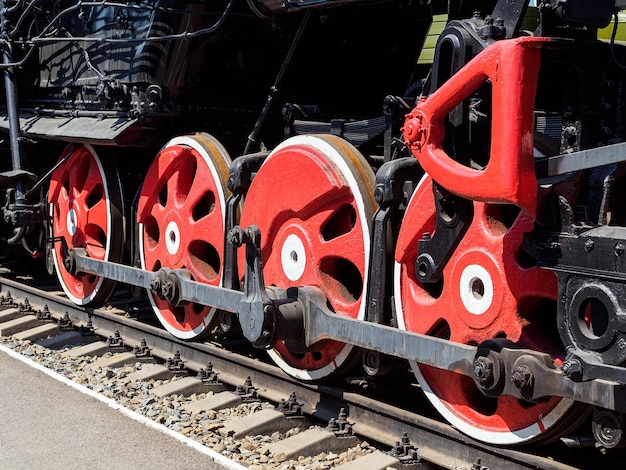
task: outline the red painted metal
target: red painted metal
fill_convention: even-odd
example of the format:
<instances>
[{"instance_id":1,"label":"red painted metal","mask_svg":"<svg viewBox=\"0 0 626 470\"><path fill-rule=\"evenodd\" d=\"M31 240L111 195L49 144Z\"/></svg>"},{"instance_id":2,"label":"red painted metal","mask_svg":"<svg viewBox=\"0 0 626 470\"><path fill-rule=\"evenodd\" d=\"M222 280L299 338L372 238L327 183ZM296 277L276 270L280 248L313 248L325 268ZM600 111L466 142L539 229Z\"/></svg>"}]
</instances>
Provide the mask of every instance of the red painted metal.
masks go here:
<instances>
[{"instance_id":1,"label":"red painted metal","mask_svg":"<svg viewBox=\"0 0 626 470\"><path fill-rule=\"evenodd\" d=\"M442 285L420 284L415 274L418 241L425 232L435 232L436 215L430 176L425 178L414 194L402 223L395 255L398 266L396 280L396 302L406 330L448 338L452 341L467 344L479 344L487 339L504 337L525 347L547 352L556 358L563 358L564 351L554 326L558 280L552 272L534 267L525 267L520 250L524 233L533 229L533 220L522 211L515 218L515 207L474 202L474 216L467 232L444 269ZM557 398L538 404L523 403L511 397L490 398L483 395L469 378L449 372L418 366L424 385L432 390L430 397L450 412L448 419L463 427L464 431L479 439L499 442L507 439L516 440L510 433L526 436L520 440L533 438L531 429L544 417L541 426L549 427L568 407L561 406L556 412L559 416L551 416L561 401Z\"/></svg>"},{"instance_id":2,"label":"red painted metal","mask_svg":"<svg viewBox=\"0 0 626 470\"><path fill-rule=\"evenodd\" d=\"M428 174L445 188L458 195L473 200L495 203L511 203L519 206L532 216L536 214L537 187L533 157L533 115L540 58L540 49L546 38L525 37L495 43L482 52L426 99L420 102L407 116L403 130L407 144ZM442 148L444 133L444 120L448 113L488 80L492 86L492 122L490 160L484 170L473 169L453 160Z\"/></svg>"},{"instance_id":3,"label":"red painted metal","mask_svg":"<svg viewBox=\"0 0 626 470\"><path fill-rule=\"evenodd\" d=\"M321 289L337 314L354 318L362 318L364 313L367 252L369 245L368 225L373 208L373 175L367 163L352 146L334 136L299 136L282 145L269 156L255 178L245 199L240 226L258 225L262 235L262 249L265 283L284 289L293 286L315 286ZM272 353L273 358L286 372L303 379L318 379L331 374L349 362L351 346L328 340L314 345L304 353L292 352L282 343L278 343ZM239 261L240 274L244 272L245 259L241 249Z\"/></svg>"},{"instance_id":4,"label":"red painted metal","mask_svg":"<svg viewBox=\"0 0 626 470\"><path fill-rule=\"evenodd\" d=\"M89 274L71 275L63 265L63 244L59 239L63 240L68 248L84 248L90 257L102 260L119 261L122 253L121 241L122 219L120 208L120 191L116 173L105 174L101 161L90 146L81 146L76 149L66 162L54 171L51 178L48 194L48 201L51 206L51 225L53 237L57 237L53 254L57 275L67 295L76 303L82 305L100 304L111 293L114 282Z\"/></svg>"},{"instance_id":5,"label":"red painted metal","mask_svg":"<svg viewBox=\"0 0 626 470\"><path fill-rule=\"evenodd\" d=\"M160 151L147 172L140 195L137 220L142 226L141 260L145 269L155 271L163 267L188 270L196 281L220 286L221 280L224 240L224 191L230 160L221 146L211 136L199 134L194 136L174 139ZM165 327L175 336L186 339L194 338L206 333L213 320L215 309L195 304L176 307L150 293L155 312Z\"/></svg>"}]
</instances>

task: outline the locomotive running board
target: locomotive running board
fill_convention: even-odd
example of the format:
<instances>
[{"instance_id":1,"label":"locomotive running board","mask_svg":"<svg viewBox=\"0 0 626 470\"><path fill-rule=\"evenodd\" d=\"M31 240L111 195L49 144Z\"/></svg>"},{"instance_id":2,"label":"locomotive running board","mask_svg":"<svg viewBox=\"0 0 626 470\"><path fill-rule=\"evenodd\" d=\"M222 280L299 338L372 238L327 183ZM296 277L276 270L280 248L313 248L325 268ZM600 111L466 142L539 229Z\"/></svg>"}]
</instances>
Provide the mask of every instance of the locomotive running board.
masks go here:
<instances>
[{"instance_id":1,"label":"locomotive running board","mask_svg":"<svg viewBox=\"0 0 626 470\"><path fill-rule=\"evenodd\" d=\"M599 380L577 382L567 377L548 355L527 349L516 349L514 344L504 341L489 341L476 347L452 342L440 338L413 333L386 326L339 316L327 309L324 295L314 287L292 288L285 292L278 293L272 288L264 289L258 244L253 232L253 238L242 237L239 244L246 243L246 258L248 262L244 293L192 281L187 270L163 269L153 272L90 258L84 249L76 248L69 250L64 261L66 269L73 274L89 273L150 290L176 305L192 302L214 307L237 315L244 335L256 347L270 348L278 341L284 341L289 346L305 348L324 339L332 339L425 365L461 374L472 378L480 390L488 396L510 395L526 401L535 401L550 396L559 396L607 409L626 412L626 370L619 381Z\"/></svg>"},{"instance_id":2,"label":"locomotive running board","mask_svg":"<svg viewBox=\"0 0 626 470\"><path fill-rule=\"evenodd\" d=\"M84 111L72 113L57 111L57 115L41 113L39 114L22 111L19 116L21 133L31 137L37 137L67 141L95 141L100 144L116 144L117 138L138 121L138 119L129 117L125 114L103 113ZM0 129L9 129L9 119L4 111L0 116ZM91 115L80 115L79 113Z\"/></svg>"}]
</instances>

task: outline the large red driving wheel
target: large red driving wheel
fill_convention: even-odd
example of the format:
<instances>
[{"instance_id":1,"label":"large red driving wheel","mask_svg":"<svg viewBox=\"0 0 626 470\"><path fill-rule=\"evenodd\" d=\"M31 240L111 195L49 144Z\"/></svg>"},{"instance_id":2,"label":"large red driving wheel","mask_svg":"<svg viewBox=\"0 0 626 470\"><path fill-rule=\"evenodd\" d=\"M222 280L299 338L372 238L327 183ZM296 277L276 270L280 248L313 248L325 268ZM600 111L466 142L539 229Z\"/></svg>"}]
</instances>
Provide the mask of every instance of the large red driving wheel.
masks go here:
<instances>
[{"instance_id":1,"label":"large red driving wheel","mask_svg":"<svg viewBox=\"0 0 626 470\"><path fill-rule=\"evenodd\" d=\"M140 256L143 269L157 272L160 268L187 269L195 281L217 286L221 285L224 242L224 228L226 184L231 160L223 146L214 138L206 133L174 138L163 147L148 170L140 194L137 219L140 226ZM149 297L156 315L165 328L176 337L184 339L193 339L209 332L217 310L213 308L192 303L181 306L175 306L149 292Z\"/></svg>"},{"instance_id":2,"label":"large red driving wheel","mask_svg":"<svg viewBox=\"0 0 626 470\"><path fill-rule=\"evenodd\" d=\"M84 248L89 256L96 259L117 262L121 261L123 252L124 226L120 180L114 165L109 161L102 161L90 145L78 146L66 161L54 171L51 177L48 195L51 219L50 224L54 241L52 256L58 279L67 296L76 304L87 306L98 306L105 302L110 296L115 286L113 281L90 274L71 275L63 265L64 248Z\"/></svg>"},{"instance_id":3,"label":"large red driving wheel","mask_svg":"<svg viewBox=\"0 0 626 470\"><path fill-rule=\"evenodd\" d=\"M532 219L514 207L474 202L474 216L466 233L443 270L443 279L437 283L421 284L415 275L418 242L426 232L433 234L437 225L431 178L426 175L412 196L403 221L396 250L395 281L395 298L400 328L413 332L443 337L455 342L476 345L492 338L505 338L522 346L548 353L556 360L564 358L565 353L556 329L556 312L557 280L552 272L534 267L524 261L520 249L524 233L533 229ZM412 364L415 375L430 401L445 418L463 432L479 440L496 444L509 444L550 439L577 423L585 414L574 410L579 404L556 396L539 403L531 403L508 396L492 398L481 393L471 378L417 364Z\"/></svg>"},{"instance_id":4,"label":"large red driving wheel","mask_svg":"<svg viewBox=\"0 0 626 470\"><path fill-rule=\"evenodd\" d=\"M375 204L373 196L374 175L369 165L357 150L346 141L337 137L324 136L296 136L285 141L270 154L253 181L245 200L241 217L241 226L257 225L260 229L265 283L283 289L293 286L316 286L324 293L332 310L338 315L361 319L364 315L370 238L369 225ZM352 365L358 356L355 348L340 342L325 340L311 346L306 352L295 352L279 341L269 355L284 370L292 376L305 380L321 379ZM243 250L240 250L240 274L245 270Z\"/></svg>"}]
</instances>

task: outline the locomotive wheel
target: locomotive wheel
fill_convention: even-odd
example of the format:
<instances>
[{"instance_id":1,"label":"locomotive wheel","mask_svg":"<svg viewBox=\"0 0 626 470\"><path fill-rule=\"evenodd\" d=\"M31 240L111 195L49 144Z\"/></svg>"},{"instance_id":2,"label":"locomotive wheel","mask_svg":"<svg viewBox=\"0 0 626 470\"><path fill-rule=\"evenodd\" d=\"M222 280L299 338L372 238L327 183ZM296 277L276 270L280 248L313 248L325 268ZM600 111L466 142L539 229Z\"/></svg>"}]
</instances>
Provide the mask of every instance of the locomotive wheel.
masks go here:
<instances>
[{"instance_id":1,"label":"locomotive wheel","mask_svg":"<svg viewBox=\"0 0 626 470\"><path fill-rule=\"evenodd\" d=\"M525 264L520 249L524 233L533 229L533 220L513 207L474 202L474 216L465 235L444 268L442 281L430 284L420 284L415 273L418 242L425 232L433 233L436 226L436 213L430 176L425 176L411 198L400 231L396 253L394 288L399 327L409 331L443 337L455 342L476 345L492 338L505 338L519 345L548 353L557 361L566 355L556 328L556 310L557 282L554 273ZM472 378L413 363L412 368L423 390L436 409L452 424L465 433L479 440L495 444L506 444L550 440L575 425L586 415L584 406L557 396L538 403L529 403L509 396L489 397L480 392Z\"/></svg>"},{"instance_id":2,"label":"locomotive wheel","mask_svg":"<svg viewBox=\"0 0 626 470\"><path fill-rule=\"evenodd\" d=\"M224 227L226 188L230 158L220 143L207 133L174 138L163 147L148 170L140 194L137 219L140 226L140 256L143 269L157 272L160 268L187 269L195 281L217 286L221 285L224 244ZM156 315L165 328L176 337L183 339L193 339L209 332L217 309L192 303L177 307L149 292L149 297Z\"/></svg>"},{"instance_id":3,"label":"locomotive wheel","mask_svg":"<svg viewBox=\"0 0 626 470\"><path fill-rule=\"evenodd\" d=\"M336 136L318 136L296 136L284 142L270 154L253 181L246 198L241 217L241 226L257 225L260 229L265 283L283 289L293 286L316 286L325 294L330 307L336 314L359 319L365 318L365 292L370 239L369 226L375 203L373 196L374 174L362 155L349 143ZM295 352L279 341L269 353L272 359L287 373L302 380L315 380L327 377L351 366L359 356L356 348L336 341L325 340L313 345L305 352ZM245 261L240 249L240 273L244 273Z\"/></svg>"},{"instance_id":4,"label":"locomotive wheel","mask_svg":"<svg viewBox=\"0 0 626 470\"><path fill-rule=\"evenodd\" d=\"M63 265L64 243L67 248L84 248L90 257L113 262L120 262L123 254L124 228L120 179L116 169L110 160L101 160L91 146L86 145L77 148L65 163L54 171L51 178L48 194L48 201L50 209L52 236L55 240L52 252L52 256L57 276L63 289L70 300L79 305L96 306L102 305L111 296L116 282L90 274L71 275Z\"/></svg>"}]
</instances>

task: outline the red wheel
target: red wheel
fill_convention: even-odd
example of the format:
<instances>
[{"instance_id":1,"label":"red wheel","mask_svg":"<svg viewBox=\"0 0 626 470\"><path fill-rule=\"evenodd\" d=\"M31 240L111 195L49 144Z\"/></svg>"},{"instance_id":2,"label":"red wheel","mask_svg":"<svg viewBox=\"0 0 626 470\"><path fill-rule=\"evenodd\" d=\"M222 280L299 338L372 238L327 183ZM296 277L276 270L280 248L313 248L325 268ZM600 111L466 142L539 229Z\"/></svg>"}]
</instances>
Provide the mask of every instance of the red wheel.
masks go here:
<instances>
[{"instance_id":1,"label":"red wheel","mask_svg":"<svg viewBox=\"0 0 626 470\"><path fill-rule=\"evenodd\" d=\"M141 190L137 216L140 227L140 257L143 268L154 272L164 267L175 269L188 269L194 280L217 286L221 285L224 238L224 226L226 187L230 157L218 141L208 134L196 134L191 136L178 137L168 142L161 150L148 170ZM188 304L178 308L150 293L149 297L156 315L167 330L178 338L193 339L209 332L215 315L215 309L197 304Z\"/></svg>"},{"instance_id":2,"label":"red wheel","mask_svg":"<svg viewBox=\"0 0 626 470\"><path fill-rule=\"evenodd\" d=\"M110 161L101 161L93 148L89 144L77 148L65 163L54 171L51 178L48 194L50 209L52 237L63 239L68 248L84 247L90 257L115 262L121 261L123 251L124 229L120 180L116 170ZM101 305L109 298L115 286L113 281L89 274L73 276L63 267L63 242L55 241L52 256L58 279L67 296L77 305L94 306Z\"/></svg>"},{"instance_id":3,"label":"red wheel","mask_svg":"<svg viewBox=\"0 0 626 470\"><path fill-rule=\"evenodd\" d=\"M400 328L419 333L440 336L463 344L478 344L490 338L504 337L525 347L546 352L556 359L564 357L564 349L559 339L555 321L557 282L553 272L524 265L520 249L524 232L532 231L533 221L513 206L493 205L475 202L473 219L464 237L444 268L442 282L431 284L421 284L415 275L418 242L425 232L434 233L436 222L431 178L425 175L410 201L400 231L396 252L395 281L395 298ZM459 429L477 439L496 444L508 444L552 438L585 414L573 412L576 403L555 397L544 402L531 404L508 396L490 398L480 392L471 378L412 363L415 375L430 401L447 420Z\"/></svg>"},{"instance_id":4,"label":"red wheel","mask_svg":"<svg viewBox=\"0 0 626 470\"><path fill-rule=\"evenodd\" d=\"M356 149L342 139L332 136L298 136L285 141L270 154L253 181L245 201L240 226L258 225L261 233L265 283L284 289L293 286L316 286L324 292L333 311L340 315L362 319L364 315L369 251L369 224L375 203L373 196L374 176L368 164ZM269 352L273 360L290 375L305 380L321 379L353 364L358 351L349 345L333 341L323 341L312 346L304 353L291 352L282 342ZM244 258L239 256L240 273L244 272Z\"/></svg>"}]
</instances>

